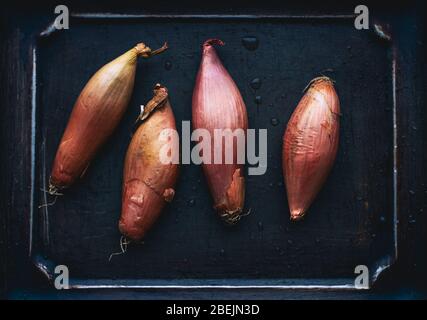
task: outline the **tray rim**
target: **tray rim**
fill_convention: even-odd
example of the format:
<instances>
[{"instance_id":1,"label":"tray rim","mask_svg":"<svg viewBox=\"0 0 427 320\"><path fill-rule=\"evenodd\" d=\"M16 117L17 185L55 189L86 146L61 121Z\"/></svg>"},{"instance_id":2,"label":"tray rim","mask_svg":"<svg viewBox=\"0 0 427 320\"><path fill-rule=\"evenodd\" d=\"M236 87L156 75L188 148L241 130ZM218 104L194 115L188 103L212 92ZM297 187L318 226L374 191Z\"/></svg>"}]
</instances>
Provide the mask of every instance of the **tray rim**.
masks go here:
<instances>
[{"instance_id":1,"label":"tray rim","mask_svg":"<svg viewBox=\"0 0 427 320\"><path fill-rule=\"evenodd\" d=\"M398 198L398 137L397 114L397 83L396 79L397 65L397 49L387 26L377 21L373 22L371 16L369 30L374 33L380 40L386 42L391 53L391 62L393 142L393 170L392 174L393 180L392 196L393 226L393 254L383 256L373 263L374 272L369 272L369 286L361 288L356 286L353 278L347 278L279 279L285 284L237 284L253 281L257 279L197 279L187 278L178 280L198 282L219 282L223 281L237 283L228 285L222 284L162 284L161 281L168 282L174 281L169 279L132 279L136 284L132 285L124 284L130 280L124 279L115 280L109 279L70 279L69 289L162 289L166 290L173 289L179 290L184 289L226 289L230 290L249 289L306 290L349 291L372 290L380 276L397 262L400 230L399 225ZM33 236L36 186L35 187L36 174L37 96L37 54L40 41L60 31L54 25L55 19L46 28L36 35L35 42L31 49L32 63L31 80L31 182L29 224L28 256L35 268L45 276L49 283L53 286L54 282L54 273L48 260L33 252ZM347 20L356 18L356 14L323 14L319 15L275 14L142 14L128 14L105 12L70 12L70 18L87 20L112 19L128 20L129 19L224 19L265 20L269 19L278 20L333 20L338 19ZM331 282L335 280L339 282L332 284L323 284L324 280ZM159 284L141 284L150 281L159 282ZM265 282L274 282L274 279L260 279ZM43 185L46 186L45 173ZM309 281L314 281L310 284L304 284ZM47 206L44 212L47 216Z\"/></svg>"}]
</instances>

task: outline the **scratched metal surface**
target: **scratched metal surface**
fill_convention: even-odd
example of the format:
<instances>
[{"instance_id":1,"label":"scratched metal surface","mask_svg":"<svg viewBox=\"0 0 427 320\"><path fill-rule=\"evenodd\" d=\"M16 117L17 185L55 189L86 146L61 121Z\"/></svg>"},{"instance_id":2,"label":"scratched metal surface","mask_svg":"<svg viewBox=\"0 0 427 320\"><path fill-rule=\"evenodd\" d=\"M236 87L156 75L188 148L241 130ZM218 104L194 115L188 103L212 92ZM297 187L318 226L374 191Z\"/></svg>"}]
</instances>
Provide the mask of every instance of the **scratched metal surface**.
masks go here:
<instances>
[{"instance_id":1,"label":"scratched metal surface","mask_svg":"<svg viewBox=\"0 0 427 320\"><path fill-rule=\"evenodd\" d=\"M353 26L353 20L345 17L328 18L278 17L271 19L228 17L194 18L103 17L72 17L72 28L66 32L55 32L40 38L35 49L35 169L32 235L32 259L50 276L54 265L64 264L69 267L74 286L126 286L199 285L298 286L352 286L355 265L365 264L371 268L373 276L394 261L395 253L395 215L393 203L393 56L390 43L371 31L357 31ZM264 176L247 176L246 208L252 212L233 227L224 226L213 212L211 200L200 167L193 165L183 165L174 201L164 212L142 245L131 245L127 253L108 261L109 254L119 250L119 233L117 226L120 210L122 164L139 106L150 99L152 86L158 82L167 86L179 129L183 120L191 120L191 95L200 59L200 46L204 40L217 36L227 44L218 50L221 59L239 87L247 106L250 128L268 128L268 170ZM39 209L38 205L44 203L44 188L58 144L74 102L89 77L101 66L134 45L141 40L155 48L168 40L170 49L160 56L139 61L134 92L128 111L116 132L91 165L85 177L50 207ZM321 73L335 79L342 110L339 150L335 166L326 184L302 222L290 223L281 170L281 141L286 124L308 82ZM256 37L259 43L257 50L248 50L241 41L246 37ZM261 79L261 87L255 91L249 84L255 78ZM256 103L256 96L261 97L261 103Z\"/></svg>"}]
</instances>

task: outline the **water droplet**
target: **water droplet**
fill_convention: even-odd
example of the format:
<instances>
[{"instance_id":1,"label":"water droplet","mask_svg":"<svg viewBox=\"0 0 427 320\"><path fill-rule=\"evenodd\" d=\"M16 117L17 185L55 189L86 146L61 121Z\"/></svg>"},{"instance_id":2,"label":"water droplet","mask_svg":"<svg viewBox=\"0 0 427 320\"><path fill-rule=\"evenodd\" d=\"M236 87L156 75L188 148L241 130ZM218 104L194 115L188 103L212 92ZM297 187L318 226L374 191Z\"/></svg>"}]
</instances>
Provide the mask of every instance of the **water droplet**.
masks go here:
<instances>
[{"instance_id":1,"label":"water droplet","mask_svg":"<svg viewBox=\"0 0 427 320\"><path fill-rule=\"evenodd\" d=\"M171 70L172 66L172 63L170 61L166 61L164 65L164 68L167 70Z\"/></svg>"},{"instance_id":2,"label":"water droplet","mask_svg":"<svg viewBox=\"0 0 427 320\"><path fill-rule=\"evenodd\" d=\"M320 243L320 239L318 238L316 238L315 241L316 243Z\"/></svg>"},{"instance_id":3,"label":"water droplet","mask_svg":"<svg viewBox=\"0 0 427 320\"><path fill-rule=\"evenodd\" d=\"M188 202L188 204L191 208L192 207L195 205L195 200L194 199L190 199Z\"/></svg>"},{"instance_id":4,"label":"water droplet","mask_svg":"<svg viewBox=\"0 0 427 320\"><path fill-rule=\"evenodd\" d=\"M223 256L224 256L225 252L225 250L223 249L220 250L220 255Z\"/></svg>"},{"instance_id":5,"label":"water droplet","mask_svg":"<svg viewBox=\"0 0 427 320\"><path fill-rule=\"evenodd\" d=\"M415 191L411 190L409 190L409 192L411 195L415 195Z\"/></svg>"},{"instance_id":6,"label":"water droplet","mask_svg":"<svg viewBox=\"0 0 427 320\"><path fill-rule=\"evenodd\" d=\"M275 186L274 185L274 183L270 182L269 185L271 187Z\"/></svg>"},{"instance_id":7,"label":"water droplet","mask_svg":"<svg viewBox=\"0 0 427 320\"><path fill-rule=\"evenodd\" d=\"M273 103L271 103L270 102L269 107L273 107Z\"/></svg>"},{"instance_id":8,"label":"water droplet","mask_svg":"<svg viewBox=\"0 0 427 320\"><path fill-rule=\"evenodd\" d=\"M263 224L260 220L260 222L258 222L258 229L259 231L263 231Z\"/></svg>"},{"instance_id":9,"label":"water droplet","mask_svg":"<svg viewBox=\"0 0 427 320\"><path fill-rule=\"evenodd\" d=\"M293 241L291 239L289 239L287 240L288 244L291 244L289 245L293 244Z\"/></svg>"},{"instance_id":10,"label":"water droplet","mask_svg":"<svg viewBox=\"0 0 427 320\"><path fill-rule=\"evenodd\" d=\"M417 126L413 125L412 126L411 128L416 131L418 129Z\"/></svg>"},{"instance_id":11,"label":"water droplet","mask_svg":"<svg viewBox=\"0 0 427 320\"><path fill-rule=\"evenodd\" d=\"M250 36L242 38L242 43L245 48L250 51L253 51L257 49L259 45L259 41L256 37Z\"/></svg>"},{"instance_id":12,"label":"water droplet","mask_svg":"<svg viewBox=\"0 0 427 320\"><path fill-rule=\"evenodd\" d=\"M278 187L282 187L283 186L283 182L279 181L277 184Z\"/></svg>"},{"instance_id":13,"label":"water droplet","mask_svg":"<svg viewBox=\"0 0 427 320\"><path fill-rule=\"evenodd\" d=\"M255 99L255 103L258 105L262 104L262 97L260 96L256 96Z\"/></svg>"},{"instance_id":14,"label":"water droplet","mask_svg":"<svg viewBox=\"0 0 427 320\"><path fill-rule=\"evenodd\" d=\"M359 201L362 201L364 199L360 196L358 196L355 198Z\"/></svg>"},{"instance_id":15,"label":"water droplet","mask_svg":"<svg viewBox=\"0 0 427 320\"><path fill-rule=\"evenodd\" d=\"M255 90L257 90L261 88L262 83L261 79L257 78L255 78L250 82L250 86Z\"/></svg>"},{"instance_id":16,"label":"water droplet","mask_svg":"<svg viewBox=\"0 0 427 320\"><path fill-rule=\"evenodd\" d=\"M352 47L349 45L347 46L347 50L351 50Z\"/></svg>"},{"instance_id":17,"label":"water droplet","mask_svg":"<svg viewBox=\"0 0 427 320\"><path fill-rule=\"evenodd\" d=\"M385 216L380 216L380 220L383 224L386 220Z\"/></svg>"},{"instance_id":18,"label":"water droplet","mask_svg":"<svg viewBox=\"0 0 427 320\"><path fill-rule=\"evenodd\" d=\"M277 126L279 124L279 120L276 118L271 118L271 120L270 121L273 126Z\"/></svg>"}]
</instances>

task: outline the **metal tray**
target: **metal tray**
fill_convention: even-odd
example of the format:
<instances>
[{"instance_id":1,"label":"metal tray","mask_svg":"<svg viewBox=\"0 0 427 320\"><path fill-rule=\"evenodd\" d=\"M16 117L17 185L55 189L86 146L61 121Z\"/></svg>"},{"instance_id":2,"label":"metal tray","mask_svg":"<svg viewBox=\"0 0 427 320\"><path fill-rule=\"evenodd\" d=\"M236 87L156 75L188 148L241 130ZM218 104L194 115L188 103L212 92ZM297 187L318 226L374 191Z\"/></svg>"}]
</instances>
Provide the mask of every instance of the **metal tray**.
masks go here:
<instances>
[{"instance_id":1,"label":"metal tray","mask_svg":"<svg viewBox=\"0 0 427 320\"><path fill-rule=\"evenodd\" d=\"M69 30L56 30L50 25L39 36L33 49L32 88L31 202L29 242L29 253L34 264L52 281L56 264L69 266L71 288L177 288L354 289L355 267L360 264L369 266L371 283L397 259L398 240L397 179L398 175L396 117L399 109L396 104L396 65L393 41L381 24L372 25L370 30L355 30L353 15L233 14L215 15L72 13ZM179 131L183 120L191 120L191 95L200 59L200 47L203 41L216 36L227 44L217 50L224 64L238 85L246 103L250 128L268 128L268 170L264 176L247 176L246 206L252 212L233 227L224 226L212 210L212 202L199 166L183 164L175 198L141 245L130 246L127 253L108 261L109 255L119 249L118 219L120 215L122 164L139 106L150 99L153 85L158 82L168 87ZM48 200L44 192L54 156L74 102L89 77L100 67L140 41L155 47L168 40L170 50L147 61L139 60L134 92L128 111L116 132L93 162L84 179L56 200L55 206L38 208ZM335 165L326 184L302 222L290 223L281 167L281 145L284 129L308 82L322 73L335 79L342 110L339 151ZM248 50L241 44L244 37L256 37L260 43L256 50ZM253 78L260 78L263 84L256 92L248 85ZM261 96L261 103L256 103L255 96Z\"/></svg>"}]
</instances>

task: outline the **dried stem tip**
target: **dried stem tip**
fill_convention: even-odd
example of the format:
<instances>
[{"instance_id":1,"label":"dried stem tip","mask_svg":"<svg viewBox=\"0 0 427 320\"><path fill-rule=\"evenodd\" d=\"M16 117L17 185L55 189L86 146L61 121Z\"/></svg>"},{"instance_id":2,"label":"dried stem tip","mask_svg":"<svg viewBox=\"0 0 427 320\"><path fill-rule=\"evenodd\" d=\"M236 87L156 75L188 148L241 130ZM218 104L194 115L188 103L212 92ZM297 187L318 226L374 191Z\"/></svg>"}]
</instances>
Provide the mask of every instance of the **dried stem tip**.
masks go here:
<instances>
[{"instance_id":1,"label":"dried stem tip","mask_svg":"<svg viewBox=\"0 0 427 320\"><path fill-rule=\"evenodd\" d=\"M334 85L334 81L330 78L326 76L319 76L321 77L317 77L311 80L305 88L304 87L303 93L307 91L307 90L313 86L318 83L324 82L328 82L329 83L333 86Z\"/></svg>"},{"instance_id":2,"label":"dried stem tip","mask_svg":"<svg viewBox=\"0 0 427 320\"><path fill-rule=\"evenodd\" d=\"M225 44L222 40L218 39L209 39L204 42L203 46L210 46L217 45L224 46Z\"/></svg>"},{"instance_id":3,"label":"dried stem tip","mask_svg":"<svg viewBox=\"0 0 427 320\"><path fill-rule=\"evenodd\" d=\"M161 48L154 50L147 46L143 43L139 43L135 46L138 56L141 56L145 58L149 58L150 57L158 54L161 53L167 49L168 49L168 46L166 41Z\"/></svg>"},{"instance_id":4,"label":"dried stem tip","mask_svg":"<svg viewBox=\"0 0 427 320\"><path fill-rule=\"evenodd\" d=\"M138 121L143 121L156 109L163 106L167 100L168 96L168 89L160 84L156 84L153 90L154 94L153 98L149 101L143 109L137 120Z\"/></svg>"}]
</instances>

